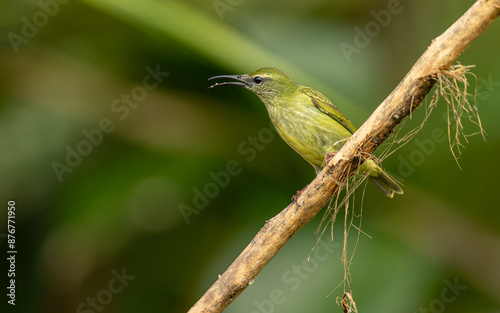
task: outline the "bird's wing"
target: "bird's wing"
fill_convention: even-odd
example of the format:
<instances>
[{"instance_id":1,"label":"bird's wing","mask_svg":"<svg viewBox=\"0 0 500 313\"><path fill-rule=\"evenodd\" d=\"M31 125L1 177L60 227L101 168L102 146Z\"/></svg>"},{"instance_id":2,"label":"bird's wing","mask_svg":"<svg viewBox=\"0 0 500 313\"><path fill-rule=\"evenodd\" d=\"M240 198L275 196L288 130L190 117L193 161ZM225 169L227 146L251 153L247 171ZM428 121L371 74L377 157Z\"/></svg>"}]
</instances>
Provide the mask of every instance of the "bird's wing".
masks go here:
<instances>
[{"instance_id":1,"label":"bird's wing","mask_svg":"<svg viewBox=\"0 0 500 313\"><path fill-rule=\"evenodd\" d=\"M305 86L302 90L303 93L308 96L317 108L322 112L326 114L333 119L347 130L352 134L356 131L356 129L350 120L341 113L328 99L319 92L313 89Z\"/></svg>"}]
</instances>

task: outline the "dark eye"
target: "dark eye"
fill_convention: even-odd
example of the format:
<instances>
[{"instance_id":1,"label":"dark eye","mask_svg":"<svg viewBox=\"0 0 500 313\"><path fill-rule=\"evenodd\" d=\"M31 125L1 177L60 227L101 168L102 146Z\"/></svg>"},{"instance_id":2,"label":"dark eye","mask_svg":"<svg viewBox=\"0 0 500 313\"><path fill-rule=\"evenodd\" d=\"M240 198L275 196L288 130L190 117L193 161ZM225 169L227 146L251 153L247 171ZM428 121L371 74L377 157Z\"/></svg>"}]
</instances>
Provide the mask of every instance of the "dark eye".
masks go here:
<instances>
[{"instance_id":1,"label":"dark eye","mask_svg":"<svg viewBox=\"0 0 500 313\"><path fill-rule=\"evenodd\" d=\"M263 81L262 77L258 76L255 76L253 80L256 85L257 83L257 85L262 83Z\"/></svg>"}]
</instances>

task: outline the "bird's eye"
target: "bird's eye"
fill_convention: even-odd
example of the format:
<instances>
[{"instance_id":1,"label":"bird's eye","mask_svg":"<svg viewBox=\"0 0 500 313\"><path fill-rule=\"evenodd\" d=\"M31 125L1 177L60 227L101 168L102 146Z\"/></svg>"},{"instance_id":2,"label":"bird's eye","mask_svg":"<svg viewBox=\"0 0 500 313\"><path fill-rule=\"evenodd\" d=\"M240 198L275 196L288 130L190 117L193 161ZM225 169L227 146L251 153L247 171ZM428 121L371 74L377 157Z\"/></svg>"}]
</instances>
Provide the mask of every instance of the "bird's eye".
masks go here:
<instances>
[{"instance_id":1,"label":"bird's eye","mask_svg":"<svg viewBox=\"0 0 500 313\"><path fill-rule=\"evenodd\" d=\"M258 76L255 76L253 80L256 85L257 83L257 85L262 83L263 81L262 77Z\"/></svg>"}]
</instances>

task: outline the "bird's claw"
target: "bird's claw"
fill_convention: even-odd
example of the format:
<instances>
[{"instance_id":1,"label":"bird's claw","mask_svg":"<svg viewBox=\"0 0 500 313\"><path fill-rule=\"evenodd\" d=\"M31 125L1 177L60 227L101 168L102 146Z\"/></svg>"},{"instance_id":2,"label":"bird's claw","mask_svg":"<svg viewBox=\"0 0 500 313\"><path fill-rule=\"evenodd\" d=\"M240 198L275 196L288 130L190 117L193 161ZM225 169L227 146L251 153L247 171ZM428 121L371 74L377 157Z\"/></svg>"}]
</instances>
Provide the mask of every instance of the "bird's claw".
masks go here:
<instances>
[{"instance_id":1,"label":"bird's claw","mask_svg":"<svg viewBox=\"0 0 500 313\"><path fill-rule=\"evenodd\" d=\"M325 164L329 164L327 163L338 153L336 152L328 152L327 154L326 152L325 159Z\"/></svg>"},{"instance_id":2,"label":"bird's claw","mask_svg":"<svg viewBox=\"0 0 500 313\"><path fill-rule=\"evenodd\" d=\"M304 190L308 185L305 186L305 187L298 191L296 193L292 198L293 203L294 202L297 202L298 197L299 197Z\"/></svg>"}]
</instances>

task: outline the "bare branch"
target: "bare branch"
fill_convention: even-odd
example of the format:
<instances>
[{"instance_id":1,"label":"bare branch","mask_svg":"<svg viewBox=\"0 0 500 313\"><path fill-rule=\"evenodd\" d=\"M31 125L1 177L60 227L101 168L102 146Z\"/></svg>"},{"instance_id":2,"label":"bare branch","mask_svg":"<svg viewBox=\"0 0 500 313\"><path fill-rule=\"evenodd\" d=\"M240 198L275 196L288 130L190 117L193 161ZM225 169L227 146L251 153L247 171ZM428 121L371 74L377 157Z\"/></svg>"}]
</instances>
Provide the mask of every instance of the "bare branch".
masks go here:
<instances>
[{"instance_id":1,"label":"bare branch","mask_svg":"<svg viewBox=\"0 0 500 313\"><path fill-rule=\"evenodd\" d=\"M189 313L208 312L222 312L247 286L251 284L257 275L288 241L294 235L316 215L346 179L353 175L358 164L378 147L393 131L400 122L419 106L426 95L434 85L440 74L447 70L458 57L500 14L500 0L479 0L458 20L440 36L436 38L395 89L346 143L322 171L301 194L297 201L292 203L280 213L266 223L250 243L227 270L219 278L190 310Z\"/></svg>"}]
</instances>

